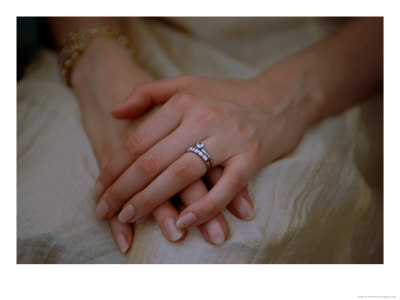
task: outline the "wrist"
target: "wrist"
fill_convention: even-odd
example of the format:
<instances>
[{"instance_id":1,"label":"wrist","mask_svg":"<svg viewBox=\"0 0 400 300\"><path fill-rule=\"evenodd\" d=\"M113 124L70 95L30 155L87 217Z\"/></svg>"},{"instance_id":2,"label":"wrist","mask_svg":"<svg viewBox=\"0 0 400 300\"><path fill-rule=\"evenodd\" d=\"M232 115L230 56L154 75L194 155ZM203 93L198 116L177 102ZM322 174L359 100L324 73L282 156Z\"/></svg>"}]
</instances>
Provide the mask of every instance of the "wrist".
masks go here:
<instances>
[{"instance_id":1,"label":"wrist","mask_svg":"<svg viewBox=\"0 0 400 300\"><path fill-rule=\"evenodd\" d=\"M75 63L71 73L71 86L77 96L82 108L84 108L88 105L92 106L94 105L105 112L110 113L113 108L127 97L136 84L146 81L151 79L132 59L128 52L113 39L105 37L98 36L90 42L84 52Z\"/></svg>"},{"instance_id":2,"label":"wrist","mask_svg":"<svg viewBox=\"0 0 400 300\"><path fill-rule=\"evenodd\" d=\"M262 106L276 114L282 112L284 112L292 118L296 119L296 122L304 131L317 122L321 117L322 107L325 100L322 90L318 86L318 82L315 78L307 59L297 54L270 67L256 78L258 86L262 86L260 90L263 96L259 97L262 102Z\"/></svg>"}]
</instances>

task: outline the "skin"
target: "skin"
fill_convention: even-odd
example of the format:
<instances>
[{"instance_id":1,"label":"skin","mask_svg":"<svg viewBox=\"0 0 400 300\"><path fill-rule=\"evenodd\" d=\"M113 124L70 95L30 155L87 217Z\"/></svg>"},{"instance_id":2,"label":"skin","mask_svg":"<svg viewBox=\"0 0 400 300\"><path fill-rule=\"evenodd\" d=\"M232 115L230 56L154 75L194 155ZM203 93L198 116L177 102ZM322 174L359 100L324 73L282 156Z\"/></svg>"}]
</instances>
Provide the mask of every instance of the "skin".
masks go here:
<instances>
[{"instance_id":1,"label":"skin","mask_svg":"<svg viewBox=\"0 0 400 300\"><path fill-rule=\"evenodd\" d=\"M117 153L120 146L131 133L148 118L155 113L158 107L154 107L146 112L123 121L117 120L111 116L111 112L113 108L127 97L138 84L151 82L152 78L139 66L115 40L99 36L93 39L73 66L71 76L71 87L75 93L81 109L83 125L95 152L101 169ZM69 32L83 28L97 28L110 23L122 33L124 32L124 25L122 19L114 18L52 18L48 20L57 48L61 47ZM169 200L154 208L151 212L164 235L167 239L174 242L182 239L186 233L186 229L178 229L175 224L179 213ZM220 244L228 237L229 231L223 215L219 213L207 223L202 224L199 228L208 242L215 244ZM121 223L115 215L109 221L114 238L121 252L125 253L131 245L133 240L133 233L131 224ZM246 189L242 189L232 198L228 208L234 215L243 220L251 220L254 214L251 201ZM200 178L178 193L184 205L189 206L205 195L209 190ZM216 168L206 175L208 181L211 186L216 183L222 173L221 168ZM115 182L111 179L103 181L101 189L107 188ZM95 190L96 199L101 195L97 183ZM126 168L121 168L118 173L113 173L114 177L120 175ZM97 205L97 214L99 210Z\"/></svg>"},{"instance_id":2,"label":"skin","mask_svg":"<svg viewBox=\"0 0 400 300\"><path fill-rule=\"evenodd\" d=\"M203 141L204 147L212 157L214 165L221 168L222 175L211 190L181 212L176 224L178 228L201 225L217 215L248 182L256 171L293 150L309 127L328 117L340 113L362 101L383 87L383 27L382 18L357 18L349 21L333 34L309 48L286 59L269 68L257 77L246 80L226 80L188 76L141 84L134 89L126 101L113 110L113 115L120 119L137 117L155 105L163 106L134 130L102 170L97 182L103 186L98 206L107 205L108 210L97 211L100 218L114 218L117 214L120 222L134 222L153 211L157 207L168 201L169 197L181 191L206 174L205 164L194 154L184 151L198 141ZM133 178L142 178L136 185L131 184Z\"/></svg>"}]
</instances>

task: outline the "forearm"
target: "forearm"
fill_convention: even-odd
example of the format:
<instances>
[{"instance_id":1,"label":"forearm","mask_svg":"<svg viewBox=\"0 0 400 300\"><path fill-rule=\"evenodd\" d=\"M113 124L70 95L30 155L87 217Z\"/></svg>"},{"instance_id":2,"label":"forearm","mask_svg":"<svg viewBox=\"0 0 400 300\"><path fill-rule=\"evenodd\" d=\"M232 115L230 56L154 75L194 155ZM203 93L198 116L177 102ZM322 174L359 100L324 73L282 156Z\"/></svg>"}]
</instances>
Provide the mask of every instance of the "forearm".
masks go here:
<instances>
[{"instance_id":1,"label":"forearm","mask_svg":"<svg viewBox=\"0 0 400 300\"><path fill-rule=\"evenodd\" d=\"M132 121L119 121L114 119L111 114L112 109L126 98L132 90L138 83L151 80L150 76L135 62L125 48L121 46L115 38L107 37L98 34L87 45L83 52L73 63L69 79L72 88L77 97L81 110L82 118L85 129L91 141L100 163L102 165L125 137L129 129L133 128ZM101 18L53 18L48 21L54 34L54 38L57 44L61 45L69 32L81 29L99 28L110 24L122 31L123 23L119 19Z\"/></svg>"},{"instance_id":2,"label":"forearm","mask_svg":"<svg viewBox=\"0 0 400 300\"><path fill-rule=\"evenodd\" d=\"M281 80L296 81L296 86L294 90L301 91L298 96L301 100L308 123L313 124L327 117L344 111L382 88L383 80L383 18L357 18L349 21L339 30L313 46L301 52L274 66L262 74L262 77L281 76Z\"/></svg>"}]
</instances>

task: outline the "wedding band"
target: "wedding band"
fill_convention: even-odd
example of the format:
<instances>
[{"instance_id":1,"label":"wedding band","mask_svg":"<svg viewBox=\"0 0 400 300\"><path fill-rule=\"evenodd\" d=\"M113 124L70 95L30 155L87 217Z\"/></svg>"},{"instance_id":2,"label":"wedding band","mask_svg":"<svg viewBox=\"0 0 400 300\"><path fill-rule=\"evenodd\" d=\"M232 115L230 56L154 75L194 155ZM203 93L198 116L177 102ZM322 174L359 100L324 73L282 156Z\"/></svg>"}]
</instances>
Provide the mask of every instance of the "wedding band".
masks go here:
<instances>
[{"instance_id":1,"label":"wedding band","mask_svg":"<svg viewBox=\"0 0 400 300\"><path fill-rule=\"evenodd\" d=\"M203 142L198 142L196 145L196 146L189 147L186 151L187 152L191 152L195 154L201 158L205 163L208 171L209 170L212 168L212 161L211 157L207 151L203 148L204 146Z\"/></svg>"}]
</instances>

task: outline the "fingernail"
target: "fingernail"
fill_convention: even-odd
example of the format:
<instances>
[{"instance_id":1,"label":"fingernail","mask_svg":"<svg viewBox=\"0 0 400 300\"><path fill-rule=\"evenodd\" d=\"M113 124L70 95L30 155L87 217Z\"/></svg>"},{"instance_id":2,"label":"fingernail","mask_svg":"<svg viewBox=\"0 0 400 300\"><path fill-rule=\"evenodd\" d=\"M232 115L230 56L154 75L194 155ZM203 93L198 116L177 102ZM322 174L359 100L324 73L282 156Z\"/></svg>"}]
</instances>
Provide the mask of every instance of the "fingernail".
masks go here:
<instances>
[{"instance_id":1,"label":"fingernail","mask_svg":"<svg viewBox=\"0 0 400 300\"><path fill-rule=\"evenodd\" d=\"M120 213L118 217L119 221L123 223L125 223L129 220L134 216L136 211L133 205L131 204L130 204L124 208Z\"/></svg>"},{"instance_id":2,"label":"fingernail","mask_svg":"<svg viewBox=\"0 0 400 300\"><path fill-rule=\"evenodd\" d=\"M209 237L212 243L217 245L222 244L225 240L225 234L221 225L216 219L212 219L206 226L206 229Z\"/></svg>"},{"instance_id":3,"label":"fingernail","mask_svg":"<svg viewBox=\"0 0 400 300\"><path fill-rule=\"evenodd\" d=\"M95 185L94 194L95 198L98 199L99 199L102 194L104 190L104 187L100 181L97 181Z\"/></svg>"},{"instance_id":4,"label":"fingernail","mask_svg":"<svg viewBox=\"0 0 400 300\"><path fill-rule=\"evenodd\" d=\"M254 217L254 211L253 209L248 202L243 196L239 196L240 198L238 202L238 209L237 207L238 212L243 220L249 221L253 219Z\"/></svg>"},{"instance_id":5,"label":"fingernail","mask_svg":"<svg viewBox=\"0 0 400 300\"><path fill-rule=\"evenodd\" d=\"M128 250L129 246L129 245L124 235L125 234L119 233L117 236L117 243L119 248L122 253L124 253Z\"/></svg>"},{"instance_id":6,"label":"fingernail","mask_svg":"<svg viewBox=\"0 0 400 300\"><path fill-rule=\"evenodd\" d=\"M179 218L178 219L176 223L176 227L181 228L187 227L189 225L193 223L197 220L197 216L194 213L190 212L184 215Z\"/></svg>"},{"instance_id":7,"label":"fingernail","mask_svg":"<svg viewBox=\"0 0 400 300\"><path fill-rule=\"evenodd\" d=\"M103 201L102 201L97 205L96 210L96 215L101 219L105 218L110 210L110 208L107 202Z\"/></svg>"},{"instance_id":8,"label":"fingernail","mask_svg":"<svg viewBox=\"0 0 400 300\"><path fill-rule=\"evenodd\" d=\"M171 241L176 241L183 237L183 232L177 228L175 224L175 221L171 216L164 221L164 226Z\"/></svg>"}]
</instances>

